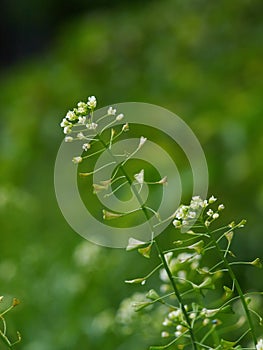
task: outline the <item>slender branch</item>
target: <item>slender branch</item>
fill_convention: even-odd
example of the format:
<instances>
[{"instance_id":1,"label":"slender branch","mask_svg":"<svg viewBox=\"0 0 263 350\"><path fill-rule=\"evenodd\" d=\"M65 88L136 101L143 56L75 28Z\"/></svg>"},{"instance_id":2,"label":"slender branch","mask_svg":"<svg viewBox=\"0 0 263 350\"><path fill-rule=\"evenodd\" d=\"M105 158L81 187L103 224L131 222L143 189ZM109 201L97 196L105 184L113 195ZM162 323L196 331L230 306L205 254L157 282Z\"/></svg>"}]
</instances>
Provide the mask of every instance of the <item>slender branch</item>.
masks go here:
<instances>
[{"instance_id":1,"label":"slender branch","mask_svg":"<svg viewBox=\"0 0 263 350\"><path fill-rule=\"evenodd\" d=\"M226 254L223 254L221 249L217 241L214 237L211 233L211 238L214 244L221 259L224 263L231 278L235 286L245 312L248 323L253 341L256 347L257 343L257 339L254 331L254 327L249 309L245 299L245 297L241 287L239 283L231 266L231 263L229 263L225 255ZM208 232L209 234L209 229Z\"/></svg>"},{"instance_id":2,"label":"slender branch","mask_svg":"<svg viewBox=\"0 0 263 350\"><path fill-rule=\"evenodd\" d=\"M165 270L168 276L171 283L176 296L178 300L184 316L187 323L192 343L193 349L197 350L197 347L193 331L191 325L191 321L188 315L183 302L182 298L178 289L175 282L164 255L156 241L155 240L155 245L159 256L163 264Z\"/></svg>"},{"instance_id":3,"label":"slender branch","mask_svg":"<svg viewBox=\"0 0 263 350\"><path fill-rule=\"evenodd\" d=\"M179 303L186 321L191 339L192 345L194 350L198 350L193 330L191 326L191 321L188 315L183 302L182 298L174 280L173 276L165 258L164 254L161 250L156 240L153 240L154 235L154 231L152 226L150 222L150 218L148 213L147 208L144 204L142 199L139 193L134 185L132 180L124 168L122 163L119 167L120 170L126 178L132 189L135 195L149 225L151 232L151 239L155 246L158 254L166 272ZM116 163L116 158L109 148L108 148L106 144L99 135L99 140L103 145L110 155Z\"/></svg>"}]
</instances>

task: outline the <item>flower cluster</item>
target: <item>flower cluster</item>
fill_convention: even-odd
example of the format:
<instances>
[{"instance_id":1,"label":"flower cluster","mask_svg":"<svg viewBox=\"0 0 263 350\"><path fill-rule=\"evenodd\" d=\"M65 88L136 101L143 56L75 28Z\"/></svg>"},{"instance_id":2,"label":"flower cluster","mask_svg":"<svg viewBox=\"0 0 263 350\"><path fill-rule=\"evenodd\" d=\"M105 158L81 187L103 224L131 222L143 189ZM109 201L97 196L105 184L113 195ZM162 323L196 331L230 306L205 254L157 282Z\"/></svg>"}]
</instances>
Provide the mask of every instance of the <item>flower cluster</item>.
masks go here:
<instances>
[{"instance_id":1,"label":"flower cluster","mask_svg":"<svg viewBox=\"0 0 263 350\"><path fill-rule=\"evenodd\" d=\"M212 210L211 208L206 211L205 210L208 206L216 202L218 200L213 195L207 200L203 200L198 196L193 196L189 205L182 205L178 208L174 214L173 224L176 228L189 227L189 228L198 220L204 220L204 225L208 227L211 223L213 221L219 218L219 212L224 209L224 205L222 204L219 205L216 211Z\"/></svg>"},{"instance_id":2,"label":"flower cluster","mask_svg":"<svg viewBox=\"0 0 263 350\"><path fill-rule=\"evenodd\" d=\"M197 322L204 327L209 325L214 327L220 325L221 323L220 319L217 318L217 316L220 312L227 313L231 308L224 308L222 312L222 308L212 309L201 308L198 304L192 302L192 306L184 305L185 310L187 313L189 319L193 322ZM173 310L169 312L162 323L162 326L166 328L161 333L161 338L173 337L178 338L188 331L187 321L186 320L183 312L180 307L177 307Z\"/></svg>"},{"instance_id":3,"label":"flower cluster","mask_svg":"<svg viewBox=\"0 0 263 350\"><path fill-rule=\"evenodd\" d=\"M116 122L121 121L124 117L123 113L116 115L117 110L111 106L108 109L106 114L98 119L97 122L93 121L94 111L97 105L97 100L95 96L89 96L87 102L78 102L77 106L73 110L69 110L66 115L61 121L60 125L63 129L65 135L65 142L72 142L75 140L83 141L82 147L82 151L87 152L91 147L91 141L96 141L95 136L98 131L99 120L100 121L106 117L110 116L114 116L116 118L114 120L109 122L108 126ZM82 162L83 158L82 156L77 156L72 159L73 163L78 164ZM122 128L122 132L128 131L129 127L127 122ZM112 128L112 139L115 135L115 132ZM101 128L100 133L106 129L107 128Z\"/></svg>"},{"instance_id":4,"label":"flower cluster","mask_svg":"<svg viewBox=\"0 0 263 350\"><path fill-rule=\"evenodd\" d=\"M63 119L60 125L63 128L64 134L69 134L73 131L72 130L74 124L84 125L89 129L94 129L96 128L96 124L91 122L91 114L94 110L96 108L97 102L95 96L89 96L87 102L78 102L77 107L72 110L69 110L66 115ZM67 142L68 142L72 141L70 137L66 138Z\"/></svg>"},{"instance_id":5,"label":"flower cluster","mask_svg":"<svg viewBox=\"0 0 263 350\"><path fill-rule=\"evenodd\" d=\"M179 349L213 349L241 349L239 343L249 334L256 350L263 350L263 339L258 340L252 318L259 318L259 325L262 325L262 317L248 303L255 292L244 294L231 265L249 265L261 268L262 264L259 258L246 262L237 260L231 246L236 229L244 226L245 219L238 223L232 222L228 225L213 229L212 223L219 218L224 204L215 204L218 200L213 196L204 200L198 195L193 196L188 206L183 204L170 216L162 221L158 212L142 203L141 191L144 185L160 184L164 186L167 182L167 176L155 182L147 182L144 168L130 176L123 167L143 146L147 140L145 136L140 137L132 152L125 151L114 154L114 143L121 134L129 130L128 123L115 127L124 117L123 113L117 114L117 109L112 106L105 110L105 114L97 116L99 112L94 113L97 106L96 96L89 96L86 102L79 102L76 107L68 111L60 124L65 135L65 142L81 141L81 154L74 157L73 163L78 164L87 158L108 150L114 160L86 173L81 172L80 176L88 176L103 170L107 166L115 164L115 171L107 178L92 184L94 193L105 191L104 198L108 197L127 186L131 187L138 200L138 208L125 212L110 212L107 208L102 210L104 220L118 219L143 210L147 222L149 218L148 212L153 213L158 221L156 225L149 223L151 238L147 242L130 237L126 251L136 250L147 259L151 258L152 247L156 247L160 262L145 276L126 280L125 283L145 285L149 278L158 272L161 283L158 290L150 289L146 295L138 293L122 302L116 317L117 322L122 325L127 335L132 333L132 322L138 320L133 311L145 311L142 321L144 327L151 318L148 315L148 309L157 313L163 322L157 325L162 338L172 338L165 346L155 346L150 349L165 349L174 345ZM175 228L180 228L184 234L164 251L156 238L155 226L171 220ZM223 335L229 336L228 325L230 325L234 340L224 340ZM76 254L77 263L82 264L82 254ZM6 334L0 330L0 334L6 341ZM237 302L242 308L241 314L237 307ZM228 279L222 278L227 273Z\"/></svg>"},{"instance_id":6,"label":"flower cluster","mask_svg":"<svg viewBox=\"0 0 263 350\"><path fill-rule=\"evenodd\" d=\"M161 332L161 337L164 338L172 336L179 337L181 336L183 332L187 330L186 324L182 310L179 308L175 308L175 310L169 312L162 323L163 326L167 328L167 330ZM185 306L186 310L188 309L186 304Z\"/></svg>"}]
</instances>

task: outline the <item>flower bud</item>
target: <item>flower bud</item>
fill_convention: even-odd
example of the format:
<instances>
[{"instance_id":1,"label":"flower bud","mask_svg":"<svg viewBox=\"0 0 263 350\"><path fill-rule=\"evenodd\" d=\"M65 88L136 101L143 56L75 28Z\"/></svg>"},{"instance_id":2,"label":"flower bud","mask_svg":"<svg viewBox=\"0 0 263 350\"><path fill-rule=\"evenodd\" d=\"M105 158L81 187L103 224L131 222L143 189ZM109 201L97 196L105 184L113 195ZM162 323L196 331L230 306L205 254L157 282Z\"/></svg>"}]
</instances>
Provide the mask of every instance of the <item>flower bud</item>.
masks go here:
<instances>
[{"instance_id":1,"label":"flower bud","mask_svg":"<svg viewBox=\"0 0 263 350\"><path fill-rule=\"evenodd\" d=\"M120 113L122 114L117 115L116 120L116 121L120 121L124 118L124 114Z\"/></svg>"},{"instance_id":2,"label":"flower bud","mask_svg":"<svg viewBox=\"0 0 263 350\"><path fill-rule=\"evenodd\" d=\"M82 162L83 158L82 160L82 157L78 156L76 158L75 156L72 160L72 161L74 164L78 164Z\"/></svg>"},{"instance_id":3,"label":"flower bud","mask_svg":"<svg viewBox=\"0 0 263 350\"><path fill-rule=\"evenodd\" d=\"M123 131L125 132L129 130L129 124L127 123L123 125L122 130Z\"/></svg>"},{"instance_id":4,"label":"flower bud","mask_svg":"<svg viewBox=\"0 0 263 350\"><path fill-rule=\"evenodd\" d=\"M12 305L14 307L20 304L20 302L17 298L13 298Z\"/></svg>"}]
</instances>

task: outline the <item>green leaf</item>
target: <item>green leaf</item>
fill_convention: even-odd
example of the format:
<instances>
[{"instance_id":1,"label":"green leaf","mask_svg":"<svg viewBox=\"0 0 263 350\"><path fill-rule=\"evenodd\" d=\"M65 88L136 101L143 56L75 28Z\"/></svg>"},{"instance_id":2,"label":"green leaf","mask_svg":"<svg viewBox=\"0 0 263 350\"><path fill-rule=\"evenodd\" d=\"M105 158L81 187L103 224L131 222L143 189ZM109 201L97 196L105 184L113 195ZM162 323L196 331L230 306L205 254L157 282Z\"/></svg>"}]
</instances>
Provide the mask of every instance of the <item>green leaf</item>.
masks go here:
<instances>
[{"instance_id":1,"label":"green leaf","mask_svg":"<svg viewBox=\"0 0 263 350\"><path fill-rule=\"evenodd\" d=\"M138 240L133 238L129 238L128 245L126 248L126 251L130 251L147 246L149 243Z\"/></svg>"},{"instance_id":2,"label":"green leaf","mask_svg":"<svg viewBox=\"0 0 263 350\"><path fill-rule=\"evenodd\" d=\"M108 211L104 209L103 210L103 219L106 220L110 220L122 217L124 214L119 213L115 213Z\"/></svg>"},{"instance_id":3,"label":"green leaf","mask_svg":"<svg viewBox=\"0 0 263 350\"><path fill-rule=\"evenodd\" d=\"M226 294L226 297L228 297L233 294L232 288L231 290L229 287L225 286L223 286L223 288Z\"/></svg>"},{"instance_id":4,"label":"green leaf","mask_svg":"<svg viewBox=\"0 0 263 350\"><path fill-rule=\"evenodd\" d=\"M134 308L136 312L137 312L151 305L153 303L151 302L136 302L133 304L132 305Z\"/></svg>"},{"instance_id":5,"label":"green leaf","mask_svg":"<svg viewBox=\"0 0 263 350\"><path fill-rule=\"evenodd\" d=\"M262 268L262 264L259 258L257 258L251 262L250 263L251 265L257 267L258 268Z\"/></svg>"},{"instance_id":6,"label":"green leaf","mask_svg":"<svg viewBox=\"0 0 263 350\"><path fill-rule=\"evenodd\" d=\"M204 313L205 317L213 317L221 310L218 308L216 309L204 309L202 312L203 315Z\"/></svg>"},{"instance_id":7,"label":"green leaf","mask_svg":"<svg viewBox=\"0 0 263 350\"><path fill-rule=\"evenodd\" d=\"M93 184L93 193L96 194L100 192L100 191L107 190L108 188L108 186L106 186L98 184Z\"/></svg>"},{"instance_id":8,"label":"green leaf","mask_svg":"<svg viewBox=\"0 0 263 350\"><path fill-rule=\"evenodd\" d=\"M236 256L232 251L228 250L228 254L232 257L236 258Z\"/></svg>"},{"instance_id":9,"label":"green leaf","mask_svg":"<svg viewBox=\"0 0 263 350\"><path fill-rule=\"evenodd\" d=\"M187 247L190 249L191 249L195 250L198 254L202 254L204 245L204 241L202 240L199 241L190 246Z\"/></svg>"},{"instance_id":10,"label":"green leaf","mask_svg":"<svg viewBox=\"0 0 263 350\"><path fill-rule=\"evenodd\" d=\"M208 277L206 278L205 278L203 282L199 285L196 287L200 290L201 289L215 289L215 288L212 278Z\"/></svg>"},{"instance_id":11,"label":"green leaf","mask_svg":"<svg viewBox=\"0 0 263 350\"><path fill-rule=\"evenodd\" d=\"M160 299L161 298L157 292L153 289L151 289L146 295L147 298L154 301L157 299Z\"/></svg>"},{"instance_id":12,"label":"green leaf","mask_svg":"<svg viewBox=\"0 0 263 350\"><path fill-rule=\"evenodd\" d=\"M215 273L210 272L206 269L202 268L197 268L196 271L197 272L201 275L212 275Z\"/></svg>"},{"instance_id":13,"label":"green leaf","mask_svg":"<svg viewBox=\"0 0 263 350\"><path fill-rule=\"evenodd\" d=\"M231 306L229 305L226 306L222 308L210 309L205 309L201 312L207 317L213 317L219 313L232 314L234 314L234 311L233 311Z\"/></svg>"},{"instance_id":14,"label":"green leaf","mask_svg":"<svg viewBox=\"0 0 263 350\"><path fill-rule=\"evenodd\" d=\"M150 258L151 248L152 248L152 244L150 244L146 247L137 249L139 250L137 251L142 255L147 258Z\"/></svg>"},{"instance_id":15,"label":"green leaf","mask_svg":"<svg viewBox=\"0 0 263 350\"><path fill-rule=\"evenodd\" d=\"M236 342L226 341L228 340L221 339L220 345L221 343L221 348L225 350L230 350L234 349L234 344L235 346Z\"/></svg>"}]
</instances>

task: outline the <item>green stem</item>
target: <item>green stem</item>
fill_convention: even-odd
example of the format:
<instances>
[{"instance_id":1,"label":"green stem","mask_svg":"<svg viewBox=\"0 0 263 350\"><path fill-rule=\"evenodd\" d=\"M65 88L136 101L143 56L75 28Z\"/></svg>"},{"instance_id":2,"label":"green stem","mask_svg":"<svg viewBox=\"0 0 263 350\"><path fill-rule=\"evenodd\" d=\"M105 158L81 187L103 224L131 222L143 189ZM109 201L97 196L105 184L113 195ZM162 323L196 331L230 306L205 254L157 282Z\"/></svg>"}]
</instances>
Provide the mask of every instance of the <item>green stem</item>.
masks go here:
<instances>
[{"instance_id":1,"label":"green stem","mask_svg":"<svg viewBox=\"0 0 263 350\"><path fill-rule=\"evenodd\" d=\"M149 225L151 232L152 237L151 239L154 243L161 261L167 274L175 294L177 298L182 311L188 326L188 328L192 344L194 350L198 350L193 330L191 326L191 321L188 315L183 302L182 298L174 280L173 276L168 265L164 254L161 250L156 240L153 240L154 234L153 236L154 231L152 226L150 222L150 218L147 209L144 204L142 199L131 179L122 165L120 165L119 168L120 170L126 178L132 189L144 214ZM105 148L109 153L113 160L117 163L117 159L99 135L99 140Z\"/></svg>"},{"instance_id":2,"label":"green stem","mask_svg":"<svg viewBox=\"0 0 263 350\"><path fill-rule=\"evenodd\" d=\"M178 289L175 282L166 260L165 257L164 253L161 251L159 246L157 242L155 241L154 240L158 254L163 264L165 270L167 274L172 285L174 291L179 303L184 316L187 323L192 343L193 349L197 350L197 347L194 334L191 325L191 321L188 315L183 302L182 298Z\"/></svg>"},{"instance_id":3,"label":"green stem","mask_svg":"<svg viewBox=\"0 0 263 350\"><path fill-rule=\"evenodd\" d=\"M230 264L225 256L222 252L217 241L215 239L213 235L211 233L211 237L220 257L222 261L223 261L232 280L233 281L239 296L246 315L247 320L250 330L253 341L256 347L257 341L257 339L254 331L254 327L249 309L245 299L245 297L240 285L232 268Z\"/></svg>"},{"instance_id":4,"label":"green stem","mask_svg":"<svg viewBox=\"0 0 263 350\"><path fill-rule=\"evenodd\" d=\"M141 197L136 188L133 184L133 182L129 175L128 175L126 171L122 165L120 165L119 168L120 170L126 178L134 193L143 212L149 224L152 236L151 239L153 239L153 230L149 222L149 220L150 218L146 208ZM107 144L102 140L100 136L98 138L104 147L108 152L116 164L118 164L118 160L107 146Z\"/></svg>"}]
</instances>

